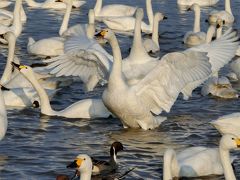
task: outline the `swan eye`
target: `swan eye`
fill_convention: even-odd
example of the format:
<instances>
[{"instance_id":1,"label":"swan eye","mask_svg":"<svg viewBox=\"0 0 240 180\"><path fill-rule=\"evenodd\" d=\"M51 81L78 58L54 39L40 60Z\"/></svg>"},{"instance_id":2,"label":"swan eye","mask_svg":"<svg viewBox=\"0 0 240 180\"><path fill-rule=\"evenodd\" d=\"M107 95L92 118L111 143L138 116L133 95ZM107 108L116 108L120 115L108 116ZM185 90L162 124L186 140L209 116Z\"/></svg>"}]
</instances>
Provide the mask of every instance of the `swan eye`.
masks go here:
<instances>
[{"instance_id":1,"label":"swan eye","mask_svg":"<svg viewBox=\"0 0 240 180\"><path fill-rule=\"evenodd\" d=\"M235 138L232 138L232 140L235 140Z\"/></svg>"},{"instance_id":2,"label":"swan eye","mask_svg":"<svg viewBox=\"0 0 240 180\"><path fill-rule=\"evenodd\" d=\"M86 159L87 158L82 159L85 161Z\"/></svg>"}]
</instances>

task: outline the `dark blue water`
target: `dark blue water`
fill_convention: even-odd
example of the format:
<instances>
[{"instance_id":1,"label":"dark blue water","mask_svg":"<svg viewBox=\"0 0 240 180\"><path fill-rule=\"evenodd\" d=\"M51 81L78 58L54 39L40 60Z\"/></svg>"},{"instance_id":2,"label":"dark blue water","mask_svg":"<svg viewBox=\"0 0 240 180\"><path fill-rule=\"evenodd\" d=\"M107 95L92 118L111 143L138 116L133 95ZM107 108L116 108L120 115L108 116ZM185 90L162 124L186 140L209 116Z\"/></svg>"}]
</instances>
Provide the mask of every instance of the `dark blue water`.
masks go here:
<instances>
[{"instance_id":1,"label":"dark blue water","mask_svg":"<svg viewBox=\"0 0 240 180\"><path fill-rule=\"evenodd\" d=\"M68 162L80 153L86 153L92 156L103 157L108 156L111 143L115 141L121 141L127 150L124 152L119 153L119 159L120 167L117 173L123 172L129 168L136 167L134 171L130 173L127 179L162 179L162 156L166 148L170 147L179 150L191 146L201 146L216 147L220 138L219 133L208 123L222 115L235 112L239 112L240 100L223 100L211 97L202 97L200 94L200 89L197 89L189 101L183 101L180 97L177 101L169 114L164 114L169 118L160 127L152 131L148 131L123 129L119 119L97 119L93 120L75 119L70 119L55 117L49 117L41 115L39 109L28 108L24 109L9 109L8 114L9 126L8 131L4 140L0 142L0 179L6 180L21 179L42 180L55 179L57 174L70 174L74 173L65 168ZM154 12L159 11L163 12L168 16L168 20L160 24L160 32L161 36L160 43L162 54L183 49L185 49L181 42L185 33L192 29L193 19L193 12L183 12L179 11L175 0L153 0ZM17 42L16 54L20 57L25 64L30 64L40 59L28 55L26 51L27 40L30 35L36 39L40 39L54 36L58 36L58 31L64 11L44 10L31 9L24 5L27 12L28 20L24 27L22 35ZM53 109L62 109L76 101L88 97L100 97L104 87L98 87L95 92L87 93L83 92L82 84L76 83L68 87L64 88L57 93L51 102ZM74 9L71 16L70 24L81 23L87 23L87 11L94 6L95 0L88 0L87 4L80 9ZM120 35L120 39L123 56L126 56L133 39ZM131 1L123 0L107 0L106 4L116 3L117 2L145 7L145 0L139 0ZM240 28L239 11L240 5L240 1L232 1L233 12L236 20L236 28ZM202 30L206 32L207 26L205 23L206 16L213 8L204 8L202 11ZM5 62L6 49L0 48L0 70L2 72ZM236 169L236 174L240 180L240 161L236 161L235 165ZM223 0L214 9L224 9ZM225 179L222 177L207 178L212 180ZM240 153L234 152L237 157L240 158Z\"/></svg>"}]
</instances>

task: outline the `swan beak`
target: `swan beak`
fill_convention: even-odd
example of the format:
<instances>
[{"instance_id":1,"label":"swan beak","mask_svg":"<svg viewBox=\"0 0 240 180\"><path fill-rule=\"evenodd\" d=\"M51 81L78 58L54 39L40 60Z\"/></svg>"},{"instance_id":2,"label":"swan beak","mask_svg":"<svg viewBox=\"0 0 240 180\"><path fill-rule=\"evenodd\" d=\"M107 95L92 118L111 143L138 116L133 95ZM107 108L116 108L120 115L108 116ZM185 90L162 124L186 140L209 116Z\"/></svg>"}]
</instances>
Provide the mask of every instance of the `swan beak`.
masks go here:
<instances>
[{"instance_id":1,"label":"swan beak","mask_svg":"<svg viewBox=\"0 0 240 180\"><path fill-rule=\"evenodd\" d=\"M166 17L165 15L163 18L164 21L164 19L168 19L167 15Z\"/></svg>"},{"instance_id":2,"label":"swan beak","mask_svg":"<svg viewBox=\"0 0 240 180\"><path fill-rule=\"evenodd\" d=\"M12 64L11 62L12 66L16 68L20 71L22 69L26 68L26 66L17 64L18 63L12 62Z\"/></svg>"},{"instance_id":3,"label":"swan beak","mask_svg":"<svg viewBox=\"0 0 240 180\"><path fill-rule=\"evenodd\" d=\"M191 11L191 8L188 8L187 11Z\"/></svg>"},{"instance_id":4,"label":"swan beak","mask_svg":"<svg viewBox=\"0 0 240 180\"><path fill-rule=\"evenodd\" d=\"M7 88L0 84L1 90L4 91L9 91L11 90Z\"/></svg>"},{"instance_id":5,"label":"swan beak","mask_svg":"<svg viewBox=\"0 0 240 180\"><path fill-rule=\"evenodd\" d=\"M238 148L240 148L240 139L238 138L235 140Z\"/></svg>"},{"instance_id":6,"label":"swan beak","mask_svg":"<svg viewBox=\"0 0 240 180\"><path fill-rule=\"evenodd\" d=\"M77 159L75 160L66 167L68 168L79 168L84 160L82 159Z\"/></svg>"},{"instance_id":7,"label":"swan beak","mask_svg":"<svg viewBox=\"0 0 240 180\"><path fill-rule=\"evenodd\" d=\"M219 25L218 23L216 27L217 29L221 27L220 23Z\"/></svg>"},{"instance_id":8,"label":"swan beak","mask_svg":"<svg viewBox=\"0 0 240 180\"><path fill-rule=\"evenodd\" d=\"M102 30L104 31L101 31L94 36L97 37L104 38L104 37L106 33L106 31Z\"/></svg>"}]
</instances>

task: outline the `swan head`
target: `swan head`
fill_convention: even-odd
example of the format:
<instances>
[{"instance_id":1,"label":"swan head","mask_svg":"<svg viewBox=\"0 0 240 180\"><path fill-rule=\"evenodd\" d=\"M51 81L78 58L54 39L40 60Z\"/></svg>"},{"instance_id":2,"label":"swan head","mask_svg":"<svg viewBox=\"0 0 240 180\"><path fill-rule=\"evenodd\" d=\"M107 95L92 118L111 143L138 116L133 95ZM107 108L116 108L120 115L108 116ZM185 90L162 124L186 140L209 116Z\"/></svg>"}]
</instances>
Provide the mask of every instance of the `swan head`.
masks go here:
<instances>
[{"instance_id":1,"label":"swan head","mask_svg":"<svg viewBox=\"0 0 240 180\"><path fill-rule=\"evenodd\" d=\"M88 14L89 24L94 24L95 22L95 13L93 9L90 9Z\"/></svg>"},{"instance_id":2,"label":"swan head","mask_svg":"<svg viewBox=\"0 0 240 180\"><path fill-rule=\"evenodd\" d=\"M163 14L159 12L157 12L154 17L157 21L161 21L169 18L166 17L168 16L166 16Z\"/></svg>"},{"instance_id":3,"label":"swan head","mask_svg":"<svg viewBox=\"0 0 240 180\"><path fill-rule=\"evenodd\" d=\"M107 28L102 30L97 34L95 35L97 38L101 38L109 40L114 36L115 36L113 31Z\"/></svg>"},{"instance_id":4,"label":"swan head","mask_svg":"<svg viewBox=\"0 0 240 180\"><path fill-rule=\"evenodd\" d=\"M66 167L69 168L73 168L77 169L80 173L87 172L91 171L92 169L92 161L90 157L88 155L84 154L79 154L72 163L71 163Z\"/></svg>"},{"instance_id":5,"label":"swan head","mask_svg":"<svg viewBox=\"0 0 240 180\"><path fill-rule=\"evenodd\" d=\"M217 19L216 23L216 27L217 29L221 27L225 24L225 21L221 19Z\"/></svg>"},{"instance_id":6,"label":"swan head","mask_svg":"<svg viewBox=\"0 0 240 180\"><path fill-rule=\"evenodd\" d=\"M236 136L232 134L224 134L221 139L220 142L220 147L226 150L237 149L235 148L240 148L240 138L239 138Z\"/></svg>"},{"instance_id":7,"label":"swan head","mask_svg":"<svg viewBox=\"0 0 240 180\"><path fill-rule=\"evenodd\" d=\"M144 16L144 12L142 8L138 8L136 12L136 19L141 19L142 20Z\"/></svg>"},{"instance_id":8,"label":"swan head","mask_svg":"<svg viewBox=\"0 0 240 180\"><path fill-rule=\"evenodd\" d=\"M29 66L25 65L21 65L14 62L11 63L13 67L17 69L25 76L29 77L33 77L34 76L34 72L32 68Z\"/></svg>"},{"instance_id":9,"label":"swan head","mask_svg":"<svg viewBox=\"0 0 240 180\"><path fill-rule=\"evenodd\" d=\"M188 11L192 11L190 10L195 11L200 10L200 8L199 4L195 3L191 5L187 10Z\"/></svg>"}]
</instances>

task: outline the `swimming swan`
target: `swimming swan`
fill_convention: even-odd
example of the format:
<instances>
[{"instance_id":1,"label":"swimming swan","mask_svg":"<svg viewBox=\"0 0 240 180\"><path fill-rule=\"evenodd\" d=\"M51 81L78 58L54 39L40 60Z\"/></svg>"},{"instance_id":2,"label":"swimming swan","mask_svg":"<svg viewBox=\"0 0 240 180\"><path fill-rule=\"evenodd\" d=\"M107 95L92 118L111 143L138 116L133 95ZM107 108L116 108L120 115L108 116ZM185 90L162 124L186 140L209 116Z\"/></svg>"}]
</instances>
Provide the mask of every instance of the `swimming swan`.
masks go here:
<instances>
[{"instance_id":1,"label":"swimming swan","mask_svg":"<svg viewBox=\"0 0 240 180\"><path fill-rule=\"evenodd\" d=\"M145 48L148 53L156 53L160 51L159 38L159 22L165 19L166 19L168 18L161 13L159 12L157 13L155 13L153 23L153 28L152 37L151 39L147 38L146 37L143 41L143 44Z\"/></svg>"},{"instance_id":2,"label":"swimming swan","mask_svg":"<svg viewBox=\"0 0 240 180\"><path fill-rule=\"evenodd\" d=\"M164 110L169 112L182 88L187 84L191 82L202 78L208 76L211 71L209 62L205 52L189 51L170 53L162 57L154 69L151 70L143 79L133 86L128 86L122 72L122 63L121 52L116 38L114 34L111 30L107 29L100 32L100 35L108 40L113 50L113 54L114 60L111 72L109 76L108 85L104 91L102 96L103 102L108 109L121 120L122 123L125 128L141 128L145 130L153 129L159 126L166 118L158 116L154 116L160 114Z\"/></svg>"},{"instance_id":3,"label":"swimming swan","mask_svg":"<svg viewBox=\"0 0 240 180\"><path fill-rule=\"evenodd\" d=\"M10 26L5 26L0 24L0 34L4 36L5 33L9 32L9 31L14 33L17 38L21 33L22 31L22 23L20 18L20 14L22 6L22 0L19 0L15 2L14 14L13 21L12 25ZM7 44L7 42L4 38L0 38L0 42L4 44Z\"/></svg>"},{"instance_id":4,"label":"swimming swan","mask_svg":"<svg viewBox=\"0 0 240 180\"><path fill-rule=\"evenodd\" d=\"M195 3L199 5L200 6L212 6L218 3L219 0L177 0L177 4L180 6L186 6L190 7L191 6Z\"/></svg>"},{"instance_id":5,"label":"swimming swan","mask_svg":"<svg viewBox=\"0 0 240 180\"><path fill-rule=\"evenodd\" d=\"M19 65L15 63L12 63L24 76L33 86L37 92L40 98L41 108L41 113L50 116L59 116L69 118L108 118L111 114L106 108L103 103L101 99L87 99L81 100L64 109L65 110L58 111L54 111L51 107L48 96L46 92L42 86L40 85L35 76L34 72L31 67L22 65Z\"/></svg>"},{"instance_id":6,"label":"swimming swan","mask_svg":"<svg viewBox=\"0 0 240 180\"><path fill-rule=\"evenodd\" d=\"M55 9L66 9L67 7L67 6L64 1L66 0L46 0L45 2L41 3L36 2L33 0L26 0L26 1L28 5L29 6L34 8L38 8ZM86 3L85 1L73 0L72 8L73 7L77 8L85 4Z\"/></svg>"},{"instance_id":7,"label":"swimming swan","mask_svg":"<svg viewBox=\"0 0 240 180\"><path fill-rule=\"evenodd\" d=\"M230 157L229 151L240 147L240 139L234 135L230 134L226 134L222 136L219 144L219 148L195 147L188 148L177 154L173 149L168 149L164 154L163 180L170 180L176 177L194 177L214 175L220 175L224 174L226 180L236 180L232 167L231 163L232 161Z\"/></svg>"},{"instance_id":8,"label":"swimming swan","mask_svg":"<svg viewBox=\"0 0 240 180\"><path fill-rule=\"evenodd\" d=\"M5 106L5 103L2 92L2 89L7 89L5 88L1 85L0 86L0 142L3 139L6 133L8 124L7 114Z\"/></svg>"},{"instance_id":9,"label":"swimming swan","mask_svg":"<svg viewBox=\"0 0 240 180\"><path fill-rule=\"evenodd\" d=\"M210 13L208 18L208 22L211 24L216 24L217 19L222 19L224 22L225 26L230 26L232 25L234 21L234 17L232 13L231 8L230 0L225 0L225 10L219 11L217 11L215 10Z\"/></svg>"},{"instance_id":10,"label":"swimming swan","mask_svg":"<svg viewBox=\"0 0 240 180\"><path fill-rule=\"evenodd\" d=\"M201 32L200 23L200 6L198 4L194 3L188 10L193 10L195 14L194 24L193 31L190 31L185 34L183 42L189 46L195 46L200 44L205 43L206 39L206 34L205 32Z\"/></svg>"},{"instance_id":11,"label":"swimming swan","mask_svg":"<svg viewBox=\"0 0 240 180\"><path fill-rule=\"evenodd\" d=\"M124 16L123 17L109 18L104 19L103 21L110 29L124 32L128 31L134 31L135 27L135 24L136 18L132 17L128 17ZM144 33L148 33L149 34L153 32L153 20L154 16L152 6L152 4L151 0L146 0L146 4L147 14L149 22L149 24L147 24L144 22L141 23L141 28Z\"/></svg>"},{"instance_id":12,"label":"swimming swan","mask_svg":"<svg viewBox=\"0 0 240 180\"><path fill-rule=\"evenodd\" d=\"M97 20L102 20L103 18L110 17L118 17L129 16L133 16L137 8L138 7L134 7L126 5L118 4L114 4L106 5L102 7L103 0L96 0L96 3L94 9L95 15Z\"/></svg>"}]
</instances>

